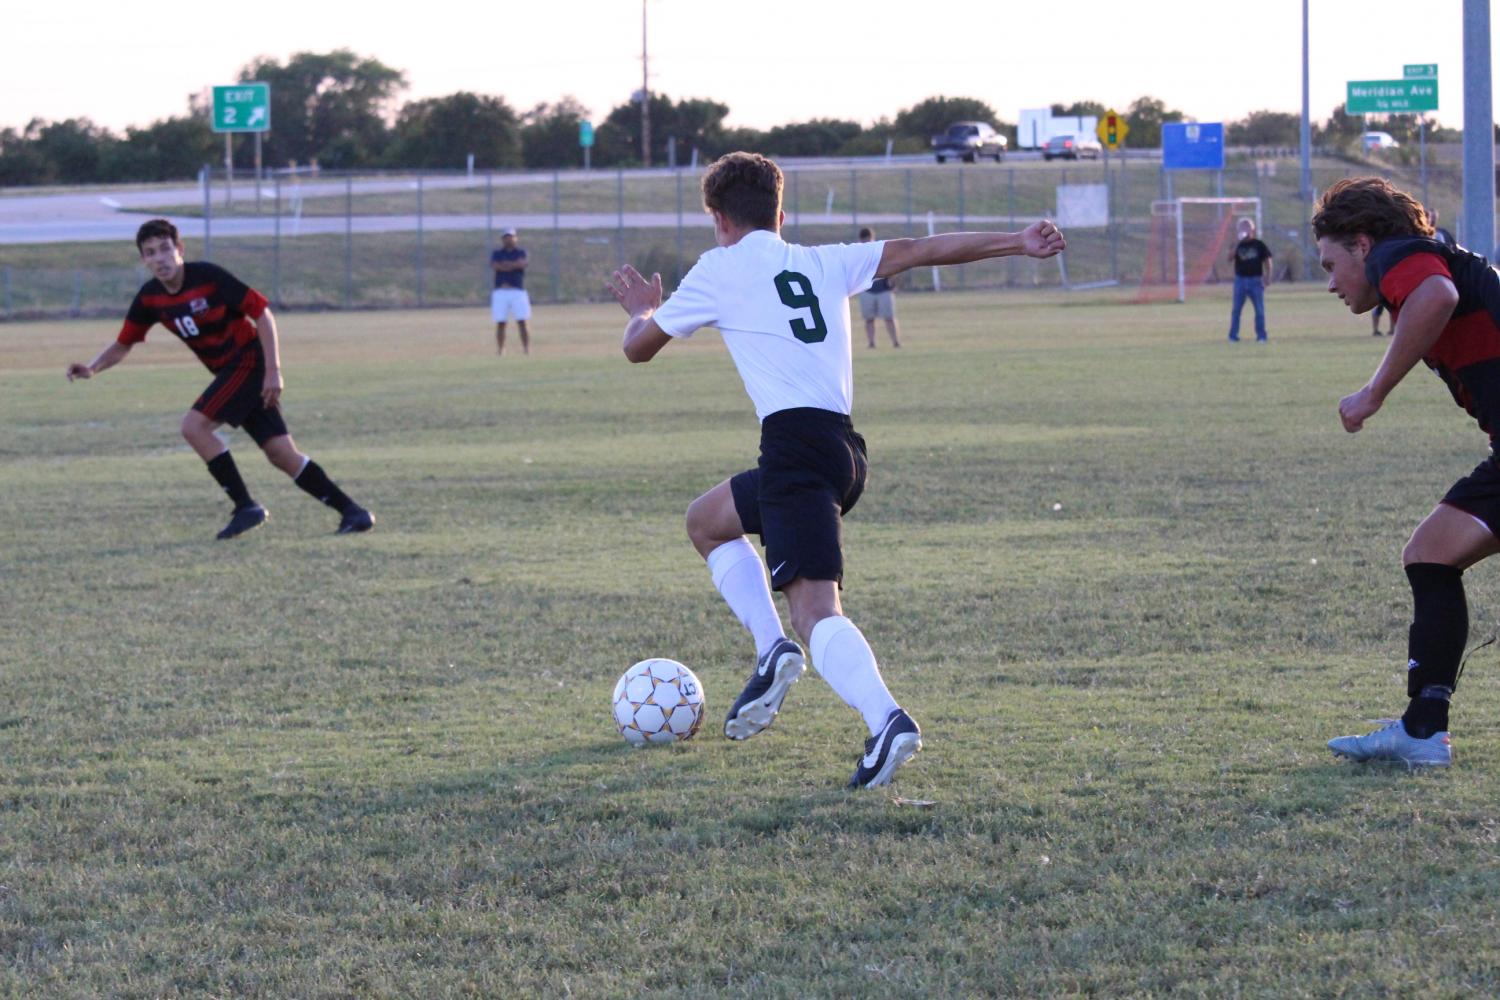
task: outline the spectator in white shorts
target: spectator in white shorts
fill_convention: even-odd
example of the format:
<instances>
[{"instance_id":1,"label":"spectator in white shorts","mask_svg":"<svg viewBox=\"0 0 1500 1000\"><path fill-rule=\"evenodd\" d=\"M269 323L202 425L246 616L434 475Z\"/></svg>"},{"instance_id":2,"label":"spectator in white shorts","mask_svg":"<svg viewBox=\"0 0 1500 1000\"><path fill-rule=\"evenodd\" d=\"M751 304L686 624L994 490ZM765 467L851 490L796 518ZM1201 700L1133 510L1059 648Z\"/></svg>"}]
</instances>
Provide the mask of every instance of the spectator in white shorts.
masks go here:
<instances>
[{"instance_id":1,"label":"spectator in white shorts","mask_svg":"<svg viewBox=\"0 0 1500 1000\"><path fill-rule=\"evenodd\" d=\"M900 348L899 334L894 305L894 278L875 278L867 291L859 293L859 304L866 331L868 348L876 348L875 319L883 319L893 347ZM858 236L860 242L871 242L874 238L874 231L868 227L860 228Z\"/></svg>"},{"instance_id":2,"label":"spectator in white shorts","mask_svg":"<svg viewBox=\"0 0 1500 1000\"><path fill-rule=\"evenodd\" d=\"M527 263L527 252L518 245L516 229L507 227L502 234L502 247L493 251L491 257L491 266L494 273L494 285L491 302L493 319L496 324L497 350L502 355L505 342L507 319L515 318L520 335L523 354L529 354L529 332L527 323L531 315L531 305L524 287L524 276Z\"/></svg>"}]
</instances>

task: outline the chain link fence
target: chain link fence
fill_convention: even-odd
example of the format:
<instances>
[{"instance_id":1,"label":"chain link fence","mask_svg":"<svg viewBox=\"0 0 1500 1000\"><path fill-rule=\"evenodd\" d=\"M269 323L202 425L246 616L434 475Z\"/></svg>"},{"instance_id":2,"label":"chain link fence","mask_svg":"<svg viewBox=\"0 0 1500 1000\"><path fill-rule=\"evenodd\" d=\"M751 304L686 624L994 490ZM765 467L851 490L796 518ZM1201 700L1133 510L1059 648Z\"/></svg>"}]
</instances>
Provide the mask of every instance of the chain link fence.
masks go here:
<instances>
[{"instance_id":1,"label":"chain link fence","mask_svg":"<svg viewBox=\"0 0 1500 1000\"><path fill-rule=\"evenodd\" d=\"M536 302L605 301L605 276L622 261L662 276L669 290L714 239L701 205L697 170L622 170L549 173L276 174L262 180L205 172L196 188L164 193L161 204L132 205L132 216L168 216L184 231L188 255L224 265L284 309L368 309L476 306L487 303L493 277L487 260L503 229L514 226L530 256L526 284ZM1282 279L1308 280L1314 271L1305 223L1311 209L1300 194L1296 158L1247 158L1222 171L1163 171L1159 159L982 164L882 163L798 165L786 169L785 238L800 243L849 242L863 225L885 238L969 229L1016 230L1058 212L1060 194L1091 184L1108 209L1097 225L1064 225L1070 248L1060 261L1013 258L909 275L906 290L1132 285L1141 279L1154 201L1170 197L1232 196L1262 199L1262 238L1272 247ZM120 314L146 276L127 242L0 245L0 319ZM1459 165L1430 164L1422 186L1398 166L1319 158L1312 178L1317 191L1344 176L1383 172L1414 191L1424 189L1445 220L1459 221L1462 185Z\"/></svg>"}]
</instances>

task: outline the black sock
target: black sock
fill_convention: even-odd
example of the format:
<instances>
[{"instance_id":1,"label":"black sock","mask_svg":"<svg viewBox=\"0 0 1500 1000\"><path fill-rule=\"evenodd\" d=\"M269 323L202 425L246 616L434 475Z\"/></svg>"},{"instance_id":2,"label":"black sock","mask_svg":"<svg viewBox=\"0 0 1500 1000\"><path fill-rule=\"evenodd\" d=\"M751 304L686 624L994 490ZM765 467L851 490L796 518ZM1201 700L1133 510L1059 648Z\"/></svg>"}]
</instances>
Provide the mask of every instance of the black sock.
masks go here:
<instances>
[{"instance_id":1,"label":"black sock","mask_svg":"<svg viewBox=\"0 0 1500 1000\"><path fill-rule=\"evenodd\" d=\"M207 469L231 499L236 509L252 505L254 503L230 453L227 449L207 463Z\"/></svg>"},{"instance_id":2,"label":"black sock","mask_svg":"<svg viewBox=\"0 0 1500 1000\"><path fill-rule=\"evenodd\" d=\"M352 500L337 487L315 461L309 460L303 469L294 479L296 485L315 498L342 514L347 512L354 505Z\"/></svg>"},{"instance_id":3,"label":"black sock","mask_svg":"<svg viewBox=\"0 0 1500 1000\"><path fill-rule=\"evenodd\" d=\"M1468 633L1468 610L1462 582L1462 571L1455 567L1430 563L1417 563L1406 566L1406 571L1413 591L1414 617L1409 631L1408 694L1411 700L1403 721L1409 734L1423 739L1447 728L1449 699L1454 690Z\"/></svg>"},{"instance_id":4,"label":"black sock","mask_svg":"<svg viewBox=\"0 0 1500 1000\"><path fill-rule=\"evenodd\" d=\"M1427 739L1435 733L1448 730L1448 715L1451 691L1438 685L1429 685L1420 696L1412 698L1402 719L1403 725L1408 734L1417 739Z\"/></svg>"}]
</instances>

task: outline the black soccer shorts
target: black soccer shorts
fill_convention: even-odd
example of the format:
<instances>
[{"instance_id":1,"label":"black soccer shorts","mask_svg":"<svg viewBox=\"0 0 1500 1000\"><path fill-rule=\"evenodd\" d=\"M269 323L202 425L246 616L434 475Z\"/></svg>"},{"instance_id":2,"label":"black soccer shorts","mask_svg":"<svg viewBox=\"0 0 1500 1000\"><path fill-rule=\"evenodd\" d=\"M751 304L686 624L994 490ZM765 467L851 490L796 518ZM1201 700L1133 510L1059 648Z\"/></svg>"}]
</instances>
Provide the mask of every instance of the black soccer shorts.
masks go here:
<instances>
[{"instance_id":1,"label":"black soccer shorts","mask_svg":"<svg viewBox=\"0 0 1500 1000\"><path fill-rule=\"evenodd\" d=\"M1471 515L1488 527L1492 533L1500 537L1500 500L1500 463L1493 452L1469 474L1455 483L1444 496L1441 502Z\"/></svg>"},{"instance_id":2,"label":"black soccer shorts","mask_svg":"<svg viewBox=\"0 0 1500 1000\"><path fill-rule=\"evenodd\" d=\"M279 406L265 407L262 400L262 391L266 372L263 351L258 341L252 341L235 354L216 374L215 378L191 407L214 421L242 428L259 445L263 445L272 438L287 434L288 430Z\"/></svg>"},{"instance_id":3,"label":"black soccer shorts","mask_svg":"<svg viewBox=\"0 0 1500 1000\"><path fill-rule=\"evenodd\" d=\"M796 408L772 413L762 424L759 466L733 476L730 482L735 508L745 531L761 535L773 589L780 590L797 578L842 582L843 571L841 517L855 506L866 485L868 471L867 446L846 415L815 408Z\"/></svg>"}]
</instances>

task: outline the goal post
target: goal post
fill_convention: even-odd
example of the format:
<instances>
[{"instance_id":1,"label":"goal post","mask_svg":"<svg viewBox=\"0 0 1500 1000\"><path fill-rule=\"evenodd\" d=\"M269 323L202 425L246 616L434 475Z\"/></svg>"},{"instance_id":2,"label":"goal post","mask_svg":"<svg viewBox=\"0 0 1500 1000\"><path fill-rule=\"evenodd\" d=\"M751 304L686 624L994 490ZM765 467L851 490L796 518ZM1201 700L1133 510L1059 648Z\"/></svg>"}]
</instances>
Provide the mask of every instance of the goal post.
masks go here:
<instances>
[{"instance_id":1,"label":"goal post","mask_svg":"<svg viewBox=\"0 0 1500 1000\"><path fill-rule=\"evenodd\" d=\"M1261 226L1261 199L1257 197L1183 197L1152 202L1150 227L1138 301L1160 301L1172 298L1185 303L1189 289L1206 285L1224 255L1237 219L1252 218L1259 233Z\"/></svg>"}]
</instances>

